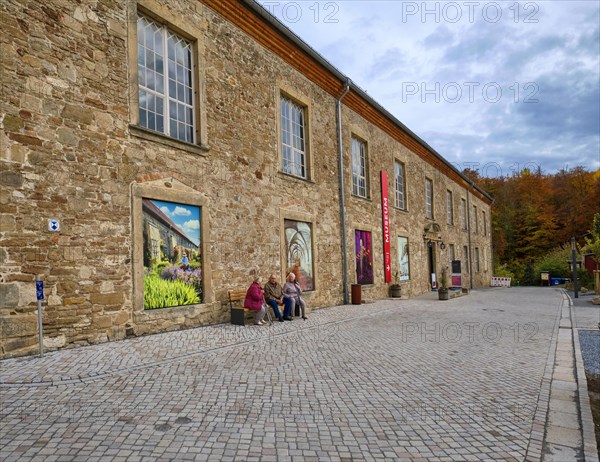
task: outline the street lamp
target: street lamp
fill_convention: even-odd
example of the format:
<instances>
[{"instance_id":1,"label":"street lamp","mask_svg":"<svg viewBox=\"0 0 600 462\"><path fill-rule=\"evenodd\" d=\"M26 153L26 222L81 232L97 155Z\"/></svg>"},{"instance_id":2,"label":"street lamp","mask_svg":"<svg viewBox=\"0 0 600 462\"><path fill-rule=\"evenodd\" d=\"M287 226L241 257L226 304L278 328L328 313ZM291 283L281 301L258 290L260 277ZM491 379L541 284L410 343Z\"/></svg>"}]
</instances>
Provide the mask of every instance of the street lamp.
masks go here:
<instances>
[{"instance_id":1,"label":"street lamp","mask_svg":"<svg viewBox=\"0 0 600 462\"><path fill-rule=\"evenodd\" d=\"M572 277L574 285L574 298L578 298L578 294L577 263L577 257L576 253L577 251L576 246L576 242L575 237L571 238L572 261Z\"/></svg>"}]
</instances>

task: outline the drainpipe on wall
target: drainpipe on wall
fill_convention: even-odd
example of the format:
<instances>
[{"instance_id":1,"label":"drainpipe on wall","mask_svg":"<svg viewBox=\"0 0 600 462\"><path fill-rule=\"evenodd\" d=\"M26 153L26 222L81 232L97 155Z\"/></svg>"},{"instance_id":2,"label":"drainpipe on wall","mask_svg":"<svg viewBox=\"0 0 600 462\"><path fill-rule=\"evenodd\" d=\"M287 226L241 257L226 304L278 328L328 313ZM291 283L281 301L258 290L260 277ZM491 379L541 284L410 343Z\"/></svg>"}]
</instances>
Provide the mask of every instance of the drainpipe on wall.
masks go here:
<instances>
[{"instance_id":1,"label":"drainpipe on wall","mask_svg":"<svg viewBox=\"0 0 600 462\"><path fill-rule=\"evenodd\" d=\"M350 89L351 80L347 79L345 83L345 91L339 98L337 101L337 116L338 136L339 158L339 173L340 195L340 207L341 229L342 253L342 262L343 266L342 270L343 278L343 299L346 306L349 302L348 295L348 267L347 254L346 231L346 217L344 191L343 153L342 132L341 105L342 99L346 96Z\"/></svg>"},{"instance_id":2,"label":"drainpipe on wall","mask_svg":"<svg viewBox=\"0 0 600 462\"><path fill-rule=\"evenodd\" d=\"M467 212L468 234L468 253L469 269L470 289L473 289L472 252L471 229L470 209L471 211L470 202L470 190L475 186L472 180L470 186L467 190Z\"/></svg>"}]
</instances>

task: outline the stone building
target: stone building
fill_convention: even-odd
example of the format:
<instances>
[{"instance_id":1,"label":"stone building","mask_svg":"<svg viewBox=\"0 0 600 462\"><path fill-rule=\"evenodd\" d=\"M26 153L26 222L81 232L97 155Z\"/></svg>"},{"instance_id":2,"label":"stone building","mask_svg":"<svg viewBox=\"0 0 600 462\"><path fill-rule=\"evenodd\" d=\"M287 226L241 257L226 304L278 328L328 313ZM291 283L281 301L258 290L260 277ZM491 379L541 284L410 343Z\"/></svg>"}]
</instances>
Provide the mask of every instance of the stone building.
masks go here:
<instances>
[{"instance_id":1,"label":"stone building","mask_svg":"<svg viewBox=\"0 0 600 462\"><path fill-rule=\"evenodd\" d=\"M345 303L348 284L362 283L363 298L387 298L390 281L398 273L404 295L411 296L431 290L432 278L454 259L462 261L462 286L487 286L492 274L490 197L340 72L254 2L234 0L47 0L43 2L9 0L2 2L1 103L0 247L1 357L30 353L37 349L37 307L34 283L36 274L45 282L43 325L47 348L102 342L129 336L228 321L227 290L248 286L254 274L297 272L305 286L307 303L312 309ZM187 291L190 275L179 270L173 254L160 262L144 257L145 242L143 204L150 201L198 246L191 263L204 296L199 304L179 300L171 291L176 282ZM150 295L175 297L168 308L155 309ZM49 219L58 221L58 231L49 229Z\"/></svg>"}]
</instances>

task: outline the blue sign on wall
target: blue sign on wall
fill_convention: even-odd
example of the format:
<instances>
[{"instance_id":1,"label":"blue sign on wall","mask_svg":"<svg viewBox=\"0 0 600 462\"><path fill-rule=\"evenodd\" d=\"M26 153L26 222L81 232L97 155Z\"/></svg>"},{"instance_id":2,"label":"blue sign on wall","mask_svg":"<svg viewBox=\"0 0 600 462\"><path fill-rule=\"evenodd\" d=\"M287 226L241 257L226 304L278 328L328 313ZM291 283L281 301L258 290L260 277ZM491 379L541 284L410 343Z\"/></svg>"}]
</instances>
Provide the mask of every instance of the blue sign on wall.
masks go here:
<instances>
[{"instance_id":1,"label":"blue sign on wall","mask_svg":"<svg viewBox=\"0 0 600 462\"><path fill-rule=\"evenodd\" d=\"M37 300L43 300L44 298L43 285L43 281L36 281L36 296Z\"/></svg>"}]
</instances>

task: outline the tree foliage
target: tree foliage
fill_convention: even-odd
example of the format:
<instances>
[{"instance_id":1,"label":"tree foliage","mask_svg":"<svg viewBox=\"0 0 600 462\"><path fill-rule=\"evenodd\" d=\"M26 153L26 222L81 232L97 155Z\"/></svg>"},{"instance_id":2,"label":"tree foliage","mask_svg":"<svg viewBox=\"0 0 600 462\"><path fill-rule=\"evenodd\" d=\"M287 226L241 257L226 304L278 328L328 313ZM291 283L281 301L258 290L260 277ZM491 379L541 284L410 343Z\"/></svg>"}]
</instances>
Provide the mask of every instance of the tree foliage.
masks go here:
<instances>
[{"instance_id":1,"label":"tree foliage","mask_svg":"<svg viewBox=\"0 0 600 462\"><path fill-rule=\"evenodd\" d=\"M494 178L480 178L476 171L467 170L463 172L493 196L494 202L492 209L492 223L494 252L496 264L521 276L523 283L528 283L533 274L531 269L539 270L542 257L549 255L553 249L570 247L570 237L575 237L579 245L587 244L590 249L594 242L600 243L600 234L596 240L589 237L591 228L600 230L600 170L591 172L582 167L576 167L572 169L563 169L555 174L545 174L539 169L535 172L524 170L515 176ZM597 221L594 221L594 214L598 215Z\"/></svg>"},{"instance_id":2,"label":"tree foliage","mask_svg":"<svg viewBox=\"0 0 600 462\"><path fill-rule=\"evenodd\" d=\"M593 220L592 227L590 230L590 236L586 238L586 247L588 251L595 254L597 263L600 259L600 213L596 213Z\"/></svg>"}]
</instances>

